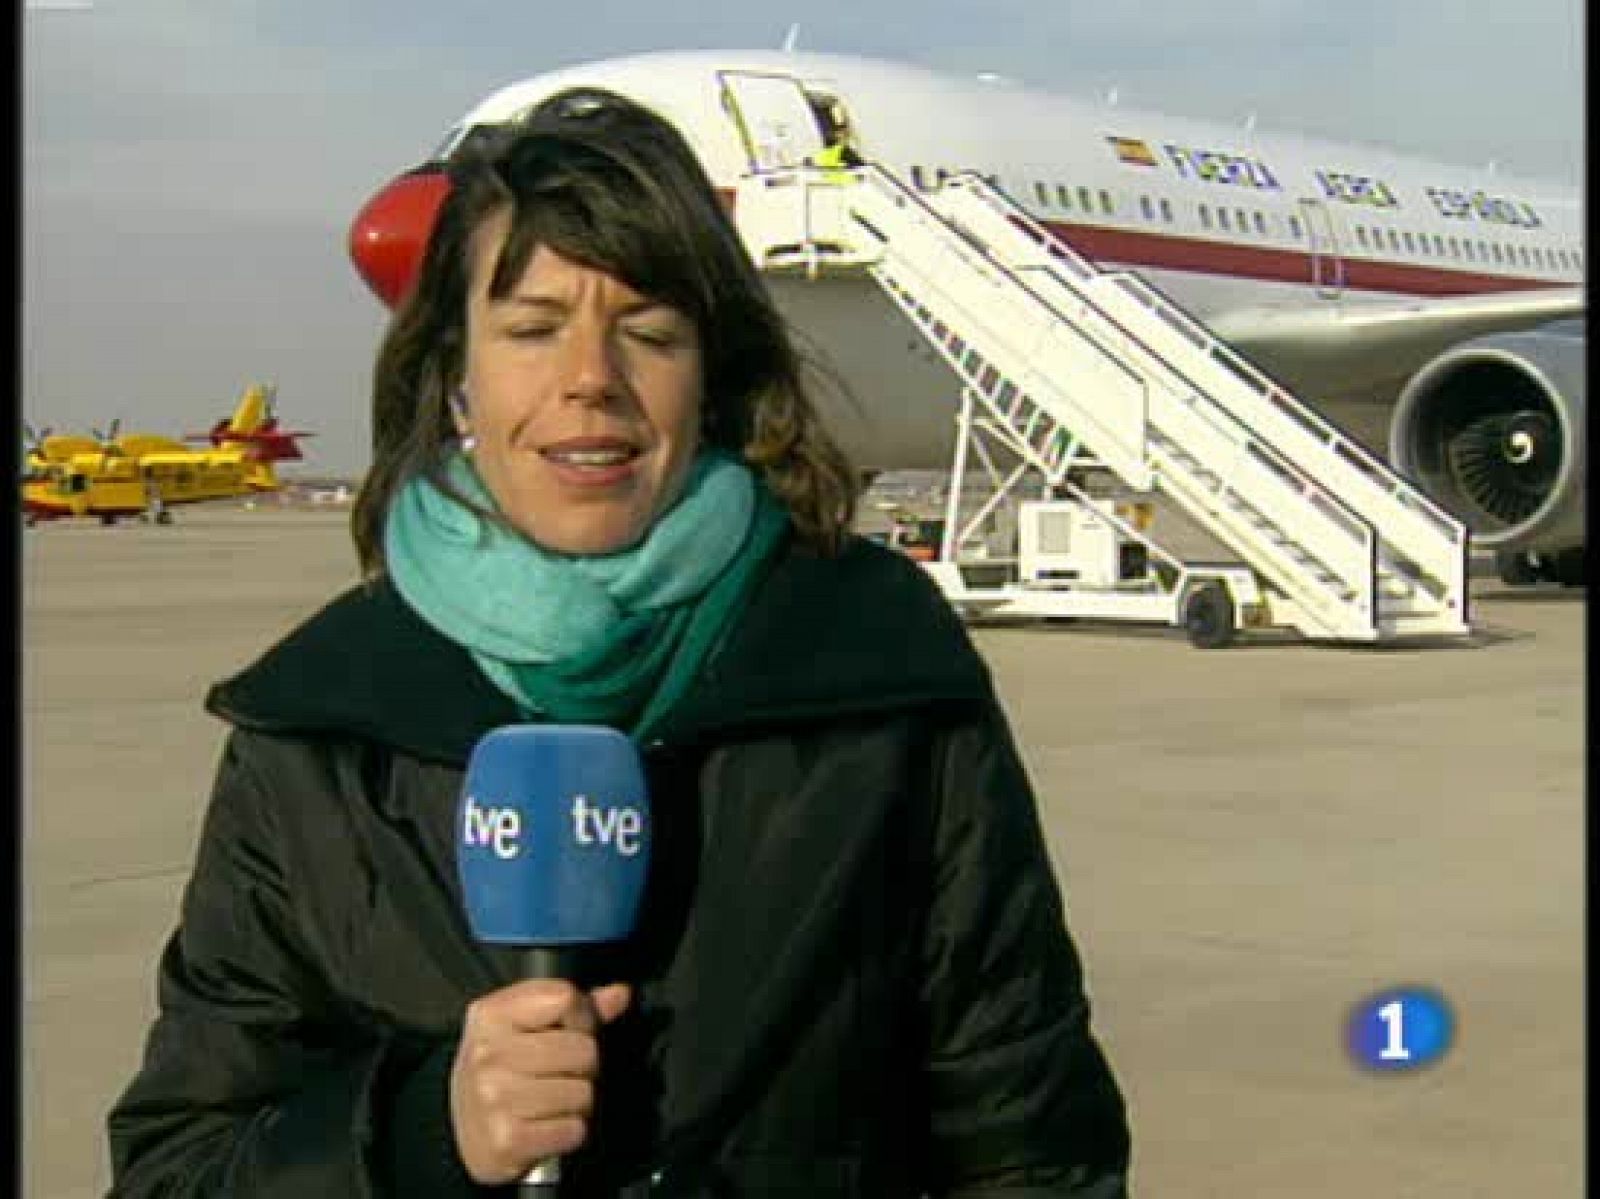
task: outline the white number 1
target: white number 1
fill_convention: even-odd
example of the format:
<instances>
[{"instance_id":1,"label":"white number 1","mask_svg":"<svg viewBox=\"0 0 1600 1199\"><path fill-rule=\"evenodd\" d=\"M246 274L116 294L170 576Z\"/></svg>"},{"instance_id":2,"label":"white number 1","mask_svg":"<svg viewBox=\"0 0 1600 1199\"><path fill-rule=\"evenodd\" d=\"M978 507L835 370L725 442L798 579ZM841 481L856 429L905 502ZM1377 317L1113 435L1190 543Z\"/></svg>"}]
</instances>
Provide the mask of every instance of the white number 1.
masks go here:
<instances>
[{"instance_id":1,"label":"white number 1","mask_svg":"<svg viewBox=\"0 0 1600 1199\"><path fill-rule=\"evenodd\" d=\"M1387 1026L1388 1034L1388 1042L1379 1054L1380 1059L1390 1061L1411 1059L1411 1052L1403 1045L1403 1005L1398 1000L1390 1003L1379 1009L1377 1013Z\"/></svg>"}]
</instances>

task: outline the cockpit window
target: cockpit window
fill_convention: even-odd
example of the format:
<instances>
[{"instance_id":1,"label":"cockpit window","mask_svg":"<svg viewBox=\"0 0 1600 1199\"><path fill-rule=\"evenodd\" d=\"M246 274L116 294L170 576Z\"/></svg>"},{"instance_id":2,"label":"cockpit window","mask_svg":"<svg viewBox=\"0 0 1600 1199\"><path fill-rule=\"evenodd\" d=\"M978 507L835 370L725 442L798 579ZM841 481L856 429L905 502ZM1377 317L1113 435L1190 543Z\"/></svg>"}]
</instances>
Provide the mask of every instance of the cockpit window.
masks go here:
<instances>
[{"instance_id":1,"label":"cockpit window","mask_svg":"<svg viewBox=\"0 0 1600 1199\"><path fill-rule=\"evenodd\" d=\"M460 123L450 129L430 155L430 161L443 160L453 151L460 142L467 131L466 123Z\"/></svg>"}]
</instances>

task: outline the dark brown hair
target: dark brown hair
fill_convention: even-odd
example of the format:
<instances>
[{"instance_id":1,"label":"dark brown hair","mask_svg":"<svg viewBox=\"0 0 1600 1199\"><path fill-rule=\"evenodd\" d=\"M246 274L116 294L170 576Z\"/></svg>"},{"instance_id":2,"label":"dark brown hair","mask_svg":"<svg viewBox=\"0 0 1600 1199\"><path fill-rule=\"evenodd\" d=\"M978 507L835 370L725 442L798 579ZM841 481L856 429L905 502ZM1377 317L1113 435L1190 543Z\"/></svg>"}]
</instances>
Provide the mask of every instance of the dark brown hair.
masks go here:
<instances>
[{"instance_id":1,"label":"dark brown hair","mask_svg":"<svg viewBox=\"0 0 1600 1199\"><path fill-rule=\"evenodd\" d=\"M373 385L373 460L353 507L352 531L361 568L369 576L383 570L383 524L397 490L419 472L443 486L442 468L455 435L448 399L463 378L473 236L489 217L509 208L511 225L488 288L494 297L509 293L539 245L620 280L640 293L687 314L698 329L704 366L703 441L742 456L786 508L800 537L825 553L837 550L849 530L858 494L857 475L842 450L822 427L809 390L819 382L839 387L800 355L709 179L678 130L651 111L614 93L585 87L556 94L513 123L474 131L446 163L450 187L424 252L417 282L397 309L377 353Z\"/></svg>"}]
</instances>

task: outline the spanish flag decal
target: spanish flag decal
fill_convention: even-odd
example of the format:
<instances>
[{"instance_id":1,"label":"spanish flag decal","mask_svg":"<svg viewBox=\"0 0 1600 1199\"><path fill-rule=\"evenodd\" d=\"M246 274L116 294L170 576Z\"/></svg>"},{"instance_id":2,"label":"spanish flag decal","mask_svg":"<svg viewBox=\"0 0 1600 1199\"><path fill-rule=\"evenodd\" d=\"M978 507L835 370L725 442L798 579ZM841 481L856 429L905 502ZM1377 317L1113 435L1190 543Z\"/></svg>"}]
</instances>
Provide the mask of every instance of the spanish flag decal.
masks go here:
<instances>
[{"instance_id":1,"label":"spanish flag decal","mask_svg":"<svg viewBox=\"0 0 1600 1199\"><path fill-rule=\"evenodd\" d=\"M1128 164L1153 167L1158 165L1158 159L1146 143L1139 139L1111 136L1107 139L1119 160Z\"/></svg>"}]
</instances>

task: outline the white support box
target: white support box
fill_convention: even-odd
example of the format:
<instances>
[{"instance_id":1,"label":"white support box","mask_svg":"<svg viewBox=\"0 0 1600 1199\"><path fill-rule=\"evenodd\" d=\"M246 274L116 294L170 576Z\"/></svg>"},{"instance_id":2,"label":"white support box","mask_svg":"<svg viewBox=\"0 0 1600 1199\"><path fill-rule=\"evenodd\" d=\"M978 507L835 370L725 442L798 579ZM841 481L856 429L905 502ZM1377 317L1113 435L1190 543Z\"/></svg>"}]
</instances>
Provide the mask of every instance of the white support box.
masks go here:
<instances>
[{"instance_id":1,"label":"white support box","mask_svg":"<svg viewBox=\"0 0 1600 1199\"><path fill-rule=\"evenodd\" d=\"M1241 565L1184 563L1159 548L1137 528L1147 520L1147 505L1067 499L1019 503L1016 579L993 585L973 585L958 563L938 560L923 563L951 603L966 617L1122 620L1182 627L1193 644L1206 649L1228 645L1239 628L1272 624L1272 617L1253 572Z\"/></svg>"}]
</instances>

